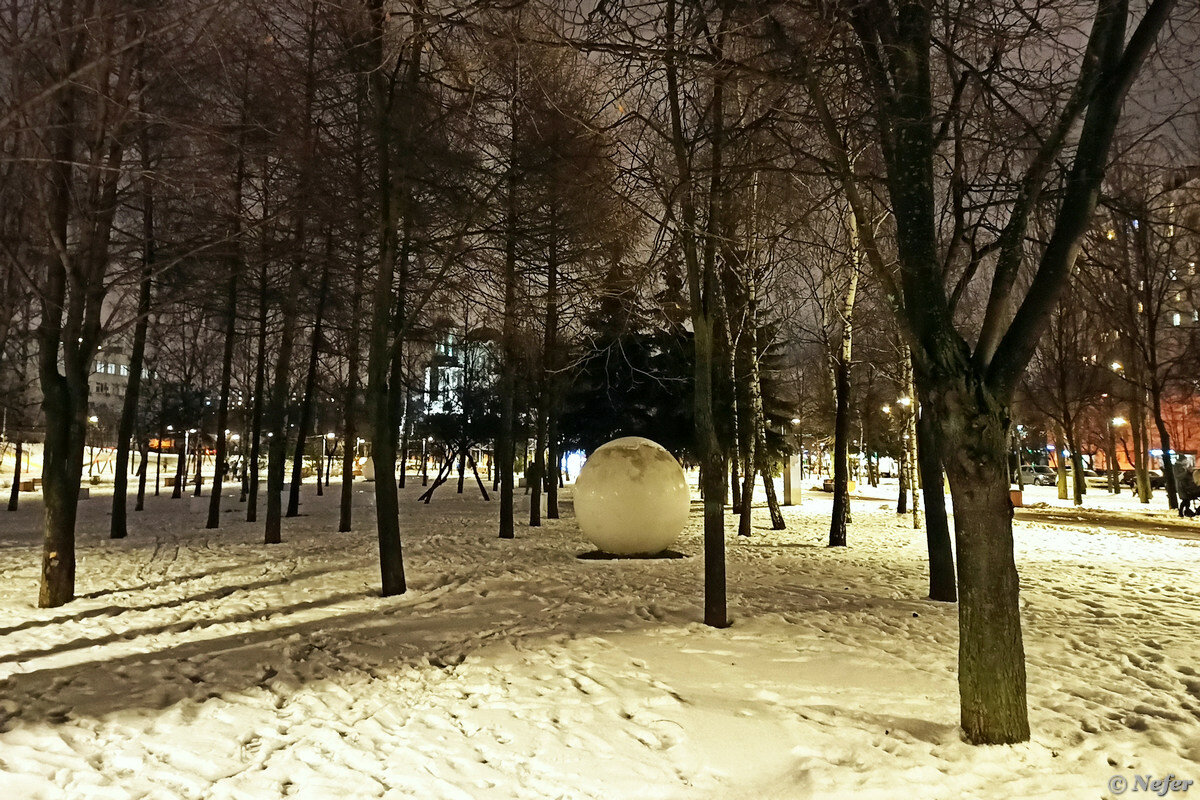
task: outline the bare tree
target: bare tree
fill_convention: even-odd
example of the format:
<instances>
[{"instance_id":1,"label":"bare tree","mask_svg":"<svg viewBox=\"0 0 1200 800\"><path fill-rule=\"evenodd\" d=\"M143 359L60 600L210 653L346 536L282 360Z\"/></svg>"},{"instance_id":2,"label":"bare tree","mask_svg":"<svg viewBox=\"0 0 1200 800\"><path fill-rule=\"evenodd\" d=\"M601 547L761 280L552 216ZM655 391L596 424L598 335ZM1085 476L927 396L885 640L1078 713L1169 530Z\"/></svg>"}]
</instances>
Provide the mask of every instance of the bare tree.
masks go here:
<instances>
[{"instance_id":1,"label":"bare tree","mask_svg":"<svg viewBox=\"0 0 1200 800\"><path fill-rule=\"evenodd\" d=\"M1050 34L1082 9L995 12L990 6L879 1L836 7L827 41L830 55L840 57L852 42L854 78L872 102L873 131L894 217L899 269L893 271L868 240L864 242L870 264L885 287L913 349L919 399L935 420L955 503L960 601L959 683L963 727L969 741L980 743L1021 742L1029 737L1023 650L1008 494L1009 402L1057 299L1070 280L1080 240L1089 225L1124 100L1175 4L1170 0L1153 0L1130 34L1129 4L1116 0L1099 0L1085 46L1077 51ZM999 120L1022 133L1010 140L1021 148L1012 175L998 194L994 180L972 186L971 155L955 121L972 120L971 135L978 134L987 109L987 125ZM1022 113L1009 99L1022 62L1036 48L1055 79L1036 110ZM818 106L825 97L813 67L811 34L802 46L789 35L797 21L781 8L773 17L778 40ZM1048 186L1059 183L1058 165L1065 164L1048 242L1031 254L1025 249L1031 218ZM969 198L983 203L995 237L961 261ZM992 276L978 324L956 319L955 310L963 292L978 276L986 258ZM843 187L861 222L865 213L857 179L837 127L822 126L838 158ZM941 218L962 225L963 232L944 239L938 232ZM1034 263L1029 281L1018 281L1023 263ZM947 181L938 164L960 166ZM938 193L950 186L949 203ZM941 160L944 147L955 156Z\"/></svg>"}]
</instances>

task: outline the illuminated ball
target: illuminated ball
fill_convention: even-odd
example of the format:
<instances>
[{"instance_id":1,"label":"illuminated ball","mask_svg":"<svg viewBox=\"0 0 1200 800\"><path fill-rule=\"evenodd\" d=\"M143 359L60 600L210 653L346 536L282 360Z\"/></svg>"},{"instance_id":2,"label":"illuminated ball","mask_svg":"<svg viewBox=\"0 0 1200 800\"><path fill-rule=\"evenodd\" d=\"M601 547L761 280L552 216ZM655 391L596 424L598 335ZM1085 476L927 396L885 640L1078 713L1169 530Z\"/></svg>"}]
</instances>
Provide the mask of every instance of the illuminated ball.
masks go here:
<instances>
[{"instance_id":1,"label":"illuminated ball","mask_svg":"<svg viewBox=\"0 0 1200 800\"><path fill-rule=\"evenodd\" d=\"M607 443L591 454L577 477L574 490L575 515L583 535L603 552L618 555L654 554L663 551L676 539L687 523L690 506L690 495L683 468L667 450L653 441L639 437L624 437Z\"/></svg>"}]
</instances>

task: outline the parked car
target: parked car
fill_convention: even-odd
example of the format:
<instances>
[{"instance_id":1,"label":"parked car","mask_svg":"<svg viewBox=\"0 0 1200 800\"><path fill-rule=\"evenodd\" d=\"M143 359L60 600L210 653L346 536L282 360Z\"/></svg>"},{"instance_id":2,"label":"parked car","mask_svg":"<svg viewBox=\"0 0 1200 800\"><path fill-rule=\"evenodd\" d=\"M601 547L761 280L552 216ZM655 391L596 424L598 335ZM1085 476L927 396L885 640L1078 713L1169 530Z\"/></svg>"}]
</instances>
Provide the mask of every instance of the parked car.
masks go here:
<instances>
[{"instance_id":1,"label":"parked car","mask_svg":"<svg viewBox=\"0 0 1200 800\"><path fill-rule=\"evenodd\" d=\"M1085 468L1083 471L1086 486L1099 487L1105 487L1109 484L1107 477L1092 469ZM1067 472L1068 480L1070 480L1073 471L1068 467Z\"/></svg>"},{"instance_id":2,"label":"parked car","mask_svg":"<svg viewBox=\"0 0 1200 800\"><path fill-rule=\"evenodd\" d=\"M1149 473L1150 481L1150 485L1152 489L1165 489L1165 476L1159 471L1150 469ZM1135 487L1135 476L1136 474L1134 470L1125 470L1121 479L1121 483L1126 486L1131 487Z\"/></svg>"},{"instance_id":3,"label":"parked car","mask_svg":"<svg viewBox=\"0 0 1200 800\"><path fill-rule=\"evenodd\" d=\"M1025 484L1047 486L1056 485L1057 481L1057 475L1053 469L1044 465L1022 465L1020 469L1021 473L1021 481ZM1014 472L1013 478L1013 482L1017 483L1017 477Z\"/></svg>"}]
</instances>

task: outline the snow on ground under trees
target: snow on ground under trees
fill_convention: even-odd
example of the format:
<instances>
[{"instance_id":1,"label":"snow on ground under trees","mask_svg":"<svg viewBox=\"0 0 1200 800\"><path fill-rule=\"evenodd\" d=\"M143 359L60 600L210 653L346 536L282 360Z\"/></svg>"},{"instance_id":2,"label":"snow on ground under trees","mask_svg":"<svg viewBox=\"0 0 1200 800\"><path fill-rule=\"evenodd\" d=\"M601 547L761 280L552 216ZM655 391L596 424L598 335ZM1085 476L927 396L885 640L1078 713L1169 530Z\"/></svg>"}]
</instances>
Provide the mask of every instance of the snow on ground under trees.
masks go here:
<instances>
[{"instance_id":1,"label":"snow on ground under trees","mask_svg":"<svg viewBox=\"0 0 1200 800\"><path fill-rule=\"evenodd\" d=\"M233 492L220 531L202 530L208 498L148 498L148 511L130 514L130 539L107 540L108 497L97 492L80 506L78 600L60 609L35 609L40 553L38 495L23 495L21 511L0 517L0 795L4 798L448 798L1098 798L1113 775L1200 778L1200 635L1197 584L1200 541L1112 527L1098 521L1016 521L1034 741L1014 747L973 747L961 742L957 725L956 608L926 601L924 537L881 491L854 503L849 549L827 549L829 495L808 491L801 506L785 509L789 530L772 532L764 508L751 539L728 538L730 629L714 630L701 625L699 505L678 548L690 559L584 562L574 557L587 549L569 513L509 542L496 539L493 504L443 486L430 506L413 502L420 487L404 490L404 546L411 591L402 597L379 599L370 485L357 485L355 531L336 534L336 490L318 499L307 486L302 518L285 520L283 545L261 545L261 525L247 525ZM1146 522L1146 515L1128 509L1113 518Z\"/></svg>"}]
</instances>

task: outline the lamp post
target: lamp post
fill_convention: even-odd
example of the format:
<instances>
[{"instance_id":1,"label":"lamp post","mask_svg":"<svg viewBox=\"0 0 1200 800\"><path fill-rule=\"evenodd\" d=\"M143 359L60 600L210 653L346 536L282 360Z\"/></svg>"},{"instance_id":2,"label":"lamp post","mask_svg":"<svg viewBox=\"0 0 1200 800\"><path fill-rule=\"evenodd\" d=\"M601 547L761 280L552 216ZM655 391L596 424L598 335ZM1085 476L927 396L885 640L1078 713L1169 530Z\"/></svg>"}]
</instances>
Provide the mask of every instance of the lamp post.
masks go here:
<instances>
[{"instance_id":1,"label":"lamp post","mask_svg":"<svg viewBox=\"0 0 1200 800\"><path fill-rule=\"evenodd\" d=\"M885 404L881 406L881 411L886 415L888 415L889 420L890 420L892 412L891 404ZM890 434L891 426L890 421L885 428Z\"/></svg>"},{"instance_id":2,"label":"lamp post","mask_svg":"<svg viewBox=\"0 0 1200 800\"><path fill-rule=\"evenodd\" d=\"M434 437L427 437L421 440L421 486L426 486L430 485L430 444Z\"/></svg>"},{"instance_id":3,"label":"lamp post","mask_svg":"<svg viewBox=\"0 0 1200 800\"><path fill-rule=\"evenodd\" d=\"M908 489L914 528L919 527L920 523L919 479L917 462L916 421L917 407L912 397L907 395L899 397L896 402L903 410L902 415L904 428L903 443L905 456L904 461L904 478L902 482L902 489Z\"/></svg>"},{"instance_id":4,"label":"lamp post","mask_svg":"<svg viewBox=\"0 0 1200 800\"><path fill-rule=\"evenodd\" d=\"M327 442L331 440L335 436L331 432L320 437L321 447L321 453L317 464L316 485L316 492L318 496L323 496L323 489L325 484L325 473L327 461Z\"/></svg>"},{"instance_id":5,"label":"lamp post","mask_svg":"<svg viewBox=\"0 0 1200 800\"><path fill-rule=\"evenodd\" d=\"M1114 416L1109 419L1108 430L1109 450L1112 455L1112 464L1110 468L1110 489L1113 494L1120 494L1120 474L1119 463L1116 454L1116 429L1129 423L1125 418L1118 416Z\"/></svg>"},{"instance_id":6,"label":"lamp post","mask_svg":"<svg viewBox=\"0 0 1200 800\"><path fill-rule=\"evenodd\" d=\"M1023 425L1018 424L1013 426L1012 431L1012 435L1016 448L1016 482L1018 487L1018 491L1023 491L1024 487L1024 480L1022 471L1023 461L1023 437L1025 429Z\"/></svg>"},{"instance_id":7,"label":"lamp post","mask_svg":"<svg viewBox=\"0 0 1200 800\"><path fill-rule=\"evenodd\" d=\"M199 497L201 493L202 447L202 436L197 435L196 452L196 461L197 459L195 478L194 496ZM190 433L198 434L200 429L190 429Z\"/></svg>"}]
</instances>

